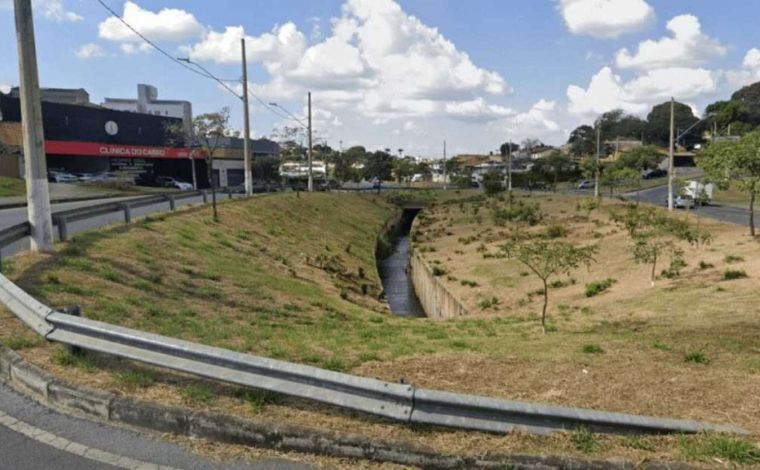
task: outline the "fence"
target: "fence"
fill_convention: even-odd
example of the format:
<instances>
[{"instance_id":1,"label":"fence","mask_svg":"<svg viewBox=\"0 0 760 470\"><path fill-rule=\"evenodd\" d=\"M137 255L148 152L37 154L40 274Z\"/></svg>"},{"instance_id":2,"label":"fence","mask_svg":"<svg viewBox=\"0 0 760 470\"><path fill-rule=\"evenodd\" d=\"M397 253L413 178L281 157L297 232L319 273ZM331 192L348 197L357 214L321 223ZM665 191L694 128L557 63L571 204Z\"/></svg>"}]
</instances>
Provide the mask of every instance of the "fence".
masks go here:
<instances>
[{"instance_id":1,"label":"fence","mask_svg":"<svg viewBox=\"0 0 760 470\"><path fill-rule=\"evenodd\" d=\"M224 382L302 398L407 423L442 426L490 432L508 432L519 430L540 434L583 427L592 431L610 433L692 433L711 431L747 434L743 429L728 425L716 425L692 421L665 419L494 399L483 397L416 388L410 385L385 382L216 348L112 325L58 312L34 299L0 273L0 302L33 330L50 341ZM201 193L152 196L123 202L103 204L56 214L58 230L68 222L114 212L124 211L125 222L130 220L130 209L142 205L151 205L166 200L173 209L177 199L197 196ZM20 224L0 232L0 247L29 235L29 224Z\"/></svg>"}]
</instances>

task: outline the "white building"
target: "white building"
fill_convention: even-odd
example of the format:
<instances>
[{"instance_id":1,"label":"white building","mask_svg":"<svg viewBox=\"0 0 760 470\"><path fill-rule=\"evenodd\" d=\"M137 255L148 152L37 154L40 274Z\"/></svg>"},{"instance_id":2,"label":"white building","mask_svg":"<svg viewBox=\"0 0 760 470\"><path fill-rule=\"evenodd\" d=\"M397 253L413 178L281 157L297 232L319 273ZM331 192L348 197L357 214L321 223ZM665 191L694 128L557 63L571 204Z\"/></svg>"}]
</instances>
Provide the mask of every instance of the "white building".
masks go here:
<instances>
[{"instance_id":1,"label":"white building","mask_svg":"<svg viewBox=\"0 0 760 470\"><path fill-rule=\"evenodd\" d=\"M190 134L192 126L192 106L190 102L182 100L158 100L158 89L154 86L143 84L138 84L138 99L106 98L102 105L104 107L116 110L143 113L169 117L173 117L182 119L186 134Z\"/></svg>"}]
</instances>

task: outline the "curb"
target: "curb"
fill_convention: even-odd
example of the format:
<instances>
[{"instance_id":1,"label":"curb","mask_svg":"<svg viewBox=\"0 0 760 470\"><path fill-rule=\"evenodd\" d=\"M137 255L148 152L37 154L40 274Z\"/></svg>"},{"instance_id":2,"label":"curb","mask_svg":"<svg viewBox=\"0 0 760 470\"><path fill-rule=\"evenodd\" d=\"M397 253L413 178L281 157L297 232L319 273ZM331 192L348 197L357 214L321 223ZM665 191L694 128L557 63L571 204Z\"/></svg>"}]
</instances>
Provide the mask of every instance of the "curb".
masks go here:
<instances>
[{"instance_id":1,"label":"curb","mask_svg":"<svg viewBox=\"0 0 760 470\"><path fill-rule=\"evenodd\" d=\"M219 413L198 412L183 408L167 406L140 401L68 383L27 362L14 351L0 346L0 380L25 394L54 408L72 411L103 420L155 431L211 440L217 442L277 450L411 466L433 470L476 469L505 469L543 470L560 469L569 470L592 469L632 470L637 469L662 470L688 470L694 468L686 464L649 462L637 463L623 460L595 461L555 456L498 455L469 456L445 455L419 445L396 441L382 441L359 435L315 430L303 427L240 418Z\"/></svg>"}]
</instances>

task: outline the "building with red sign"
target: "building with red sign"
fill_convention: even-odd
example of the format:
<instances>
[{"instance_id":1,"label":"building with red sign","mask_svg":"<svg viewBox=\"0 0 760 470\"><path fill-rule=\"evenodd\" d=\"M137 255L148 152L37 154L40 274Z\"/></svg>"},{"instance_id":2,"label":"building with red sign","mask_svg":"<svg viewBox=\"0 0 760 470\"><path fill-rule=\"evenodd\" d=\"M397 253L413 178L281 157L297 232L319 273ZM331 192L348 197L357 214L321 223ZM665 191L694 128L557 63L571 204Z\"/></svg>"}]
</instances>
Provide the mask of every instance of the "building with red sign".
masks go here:
<instances>
[{"instance_id":1,"label":"building with red sign","mask_svg":"<svg viewBox=\"0 0 760 470\"><path fill-rule=\"evenodd\" d=\"M206 161L198 151L187 147L183 138L179 138L170 129L183 126L182 119L141 113L114 110L92 105L77 105L43 100L42 106L44 131L48 168L71 172L88 173L116 172L138 180L149 182L160 176L169 176L188 181L193 181L193 166L199 187L208 187ZM21 120L19 99L0 93L0 175L18 177L23 166L20 162Z\"/></svg>"}]
</instances>

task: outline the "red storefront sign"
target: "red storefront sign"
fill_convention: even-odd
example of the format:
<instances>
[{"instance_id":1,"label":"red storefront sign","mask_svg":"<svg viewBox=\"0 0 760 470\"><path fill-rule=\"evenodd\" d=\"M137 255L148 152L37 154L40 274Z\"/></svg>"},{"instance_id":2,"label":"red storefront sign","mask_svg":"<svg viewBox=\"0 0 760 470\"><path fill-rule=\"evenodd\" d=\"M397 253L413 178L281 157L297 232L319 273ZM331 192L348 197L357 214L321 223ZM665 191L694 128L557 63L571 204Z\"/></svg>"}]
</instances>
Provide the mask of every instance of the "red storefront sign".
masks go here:
<instances>
[{"instance_id":1,"label":"red storefront sign","mask_svg":"<svg viewBox=\"0 0 760 470\"><path fill-rule=\"evenodd\" d=\"M70 155L104 157L139 158L182 159L194 158L205 158L205 152L199 149L140 146L89 142L61 141L53 141L49 140L45 142L45 148L46 154L57 155Z\"/></svg>"}]
</instances>

